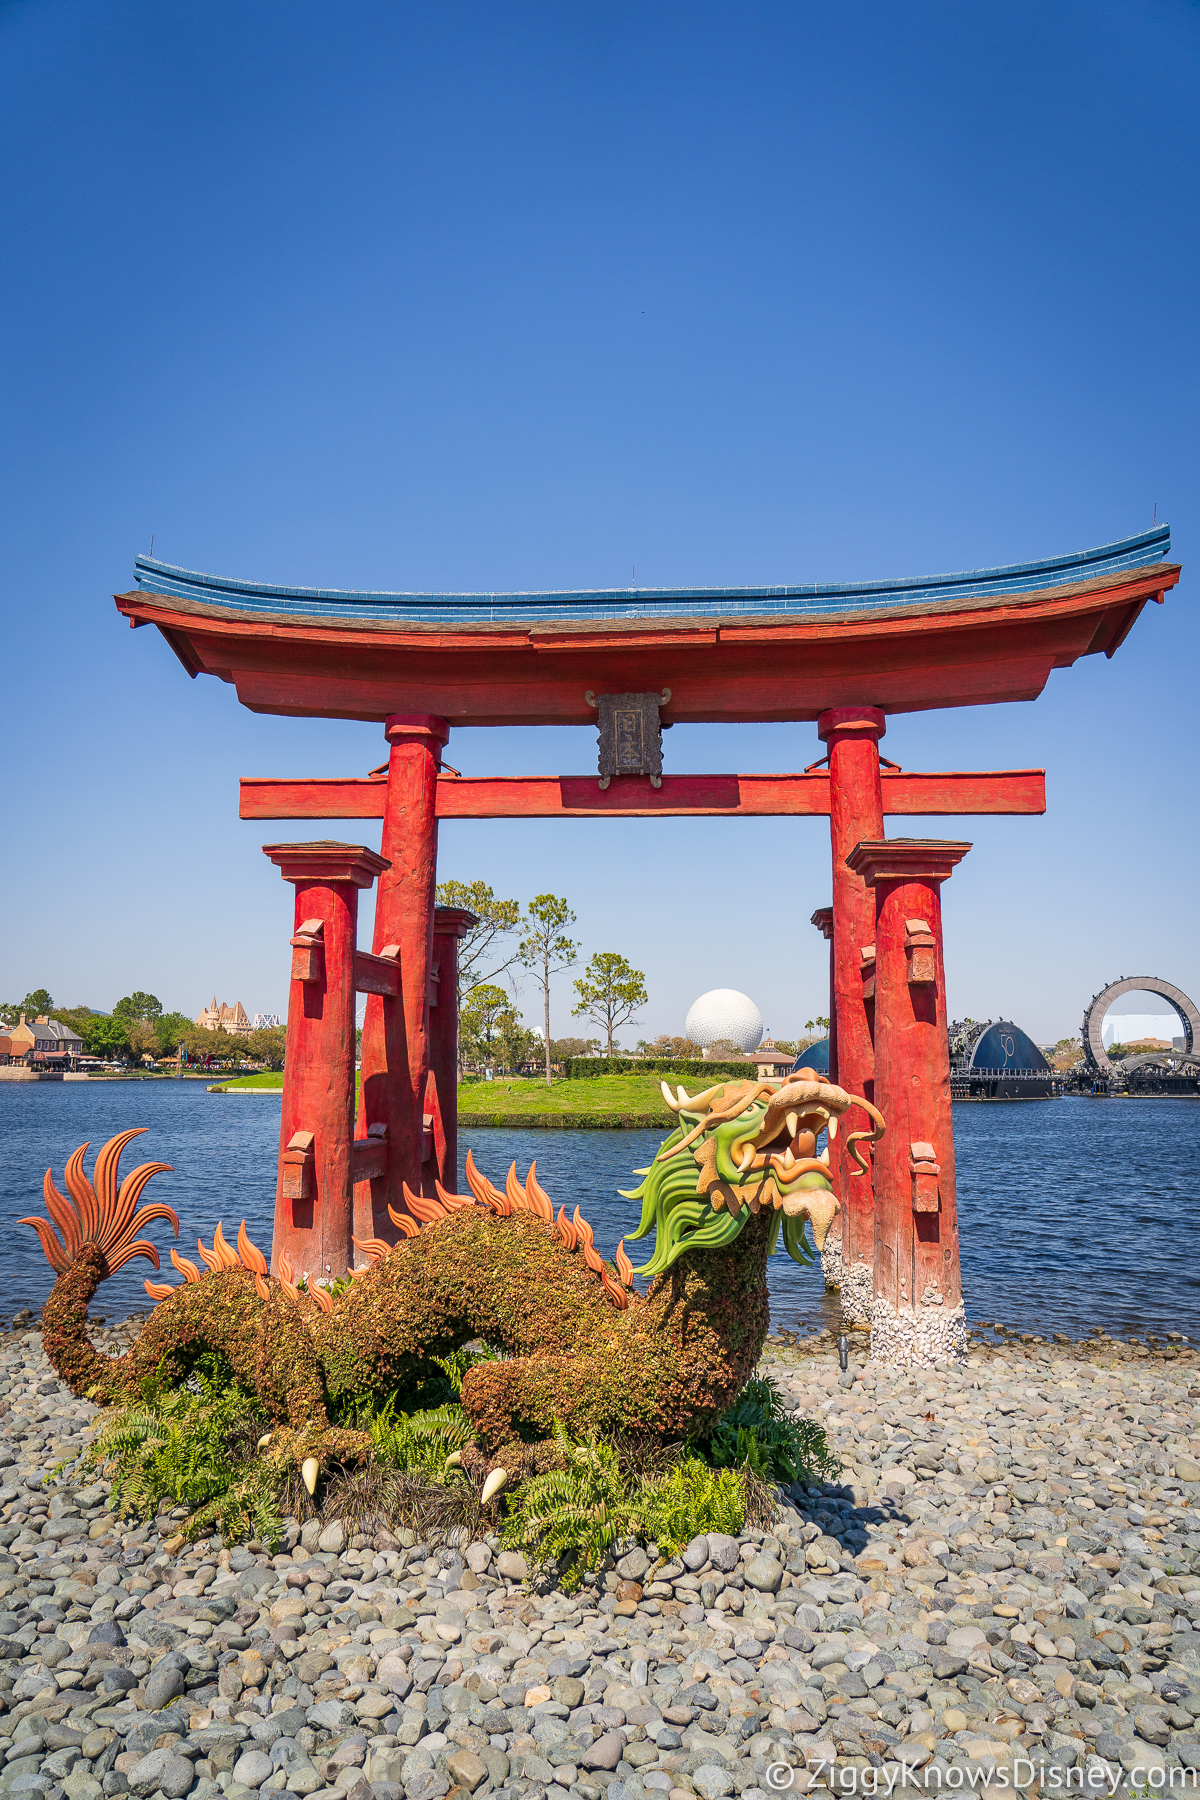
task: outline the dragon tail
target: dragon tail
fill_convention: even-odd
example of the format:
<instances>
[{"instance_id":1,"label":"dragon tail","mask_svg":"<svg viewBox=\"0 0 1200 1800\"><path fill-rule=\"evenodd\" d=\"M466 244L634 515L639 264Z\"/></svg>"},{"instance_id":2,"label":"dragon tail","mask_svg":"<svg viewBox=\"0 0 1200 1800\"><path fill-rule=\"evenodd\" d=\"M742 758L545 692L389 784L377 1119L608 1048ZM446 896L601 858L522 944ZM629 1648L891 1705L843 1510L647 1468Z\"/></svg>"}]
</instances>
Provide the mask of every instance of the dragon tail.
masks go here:
<instances>
[{"instance_id":1,"label":"dragon tail","mask_svg":"<svg viewBox=\"0 0 1200 1800\"><path fill-rule=\"evenodd\" d=\"M42 1184L49 1219L30 1217L18 1221L33 1227L57 1279L43 1310L43 1345L49 1360L73 1392L80 1394L96 1389L108 1396L122 1387L132 1365L129 1356L114 1359L97 1353L87 1337L87 1308L101 1282L137 1257L146 1257L157 1270L160 1257L154 1244L137 1233L153 1220L166 1219L178 1236L179 1221L173 1209L157 1201L138 1210L138 1202L148 1182L157 1173L171 1171L171 1166L161 1162L142 1163L119 1182L120 1157L127 1145L147 1128L134 1128L114 1136L98 1151L90 1181L83 1169L86 1142L73 1153L65 1167L66 1196L56 1188L49 1168Z\"/></svg>"}]
</instances>

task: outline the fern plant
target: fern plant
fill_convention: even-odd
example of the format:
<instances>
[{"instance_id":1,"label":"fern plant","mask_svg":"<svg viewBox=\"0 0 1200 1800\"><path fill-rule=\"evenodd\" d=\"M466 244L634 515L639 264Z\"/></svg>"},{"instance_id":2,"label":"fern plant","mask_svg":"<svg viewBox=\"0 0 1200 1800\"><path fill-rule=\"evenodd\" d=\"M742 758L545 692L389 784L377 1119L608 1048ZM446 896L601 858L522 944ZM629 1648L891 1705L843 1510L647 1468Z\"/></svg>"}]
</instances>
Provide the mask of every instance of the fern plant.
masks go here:
<instances>
[{"instance_id":1,"label":"fern plant","mask_svg":"<svg viewBox=\"0 0 1200 1800\"><path fill-rule=\"evenodd\" d=\"M762 1481L804 1482L833 1475L838 1467L821 1426L812 1420L793 1418L787 1414L782 1396L771 1377L759 1377L749 1382L717 1421L707 1442L701 1446L716 1468L744 1468Z\"/></svg>"},{"instance_id":2,"label":"fern plant","mask_svg":"<svg viewBox=\"0 0 1200 1800\"><path fill-rule=\"evenodd\" d=\"M568 1563L560 1582L565 1592L576 1591L586 1570L595 1569L614 1542L638 1529L637 1492L622 1475L616 1450L601 1440L573 1443L561 1422L555 1419L553 1435L568 1467L533 1476L523 1482L512 1497L502 1532L502 1543L528 1552L539 1566L556 1560Z\"/></svg>"},{"instance_id":3,"label":"fern plant","mask_svg":"<svg viewBox=\"0 0 1200 1800\"><path fill-rule=\"evenodd\" d=\"M701 1533L715 1532L736 1536L745 1525L747 1508L746 1480L742 1468L713 1468L697 1457L684 1457L660 1480L645 1484L638 1502L643 1533L672 1555Z\"/></svg>"},{"instance_id":4,"label":"fern plant","mask_svg":"<svg viewBox=\"0 0 1200 1800\"><path fill-rule=\"evenodd\" d=\"M165 1500L194 1508L187 1527L190 1536L216 1521L230 1538L266 1535L276 1540L283 1532L274 1501L275 1478L255 1457L257 1441L267 1425L255 1397L240 1386L225 1360L209 1354L198 1359L186 1384L176 1387L160 1374L143 1381L137 1400L108 1409L87 1460L105 1470L112 1480L110 1506L123 1517L152 1517Z\"/></svg>"}]
</instances>

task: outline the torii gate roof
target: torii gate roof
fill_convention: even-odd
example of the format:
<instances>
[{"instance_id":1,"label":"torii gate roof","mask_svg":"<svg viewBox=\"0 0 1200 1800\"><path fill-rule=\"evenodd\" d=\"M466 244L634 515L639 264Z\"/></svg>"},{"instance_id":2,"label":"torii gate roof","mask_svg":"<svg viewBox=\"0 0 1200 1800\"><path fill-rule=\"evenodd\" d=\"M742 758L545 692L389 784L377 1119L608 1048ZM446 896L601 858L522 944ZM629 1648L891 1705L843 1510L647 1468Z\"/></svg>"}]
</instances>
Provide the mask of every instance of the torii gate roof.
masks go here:
<instances>
[{"instance_id":1,"label":"torii gate roof","mask_svg":"<svg viewBox=\"0 0 1200 1800\"><path fill-rule=\"evenodd\" d=\"M373 593L283 587L212 576L137 557L134 591L114 597L133 625L156 624L192 676L204 671L231 682L249 709L273 713L377 719L399 712L439 714L458 724L589 723L596 715L584 692L672 690L663 721L809 720L831 706L867 704L892 712L1037 698L1053 667L1069 666L1080 654L1115 652L1146 603L1177 583L1180 568L1169 561L1168 525L1097 549L1004 567L911 580L753 588L616 590L503 594Z\"/></svg>"}]
</instances>

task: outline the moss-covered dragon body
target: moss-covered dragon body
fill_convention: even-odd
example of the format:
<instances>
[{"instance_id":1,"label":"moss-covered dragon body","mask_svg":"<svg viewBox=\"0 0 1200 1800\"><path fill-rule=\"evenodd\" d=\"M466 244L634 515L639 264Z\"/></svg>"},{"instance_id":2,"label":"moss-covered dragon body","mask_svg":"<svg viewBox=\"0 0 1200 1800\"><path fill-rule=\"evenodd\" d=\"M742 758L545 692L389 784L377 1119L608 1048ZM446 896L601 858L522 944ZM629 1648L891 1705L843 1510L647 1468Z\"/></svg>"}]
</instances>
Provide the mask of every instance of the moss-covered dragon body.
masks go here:
<instances>
[{"instance_id":1,"label":"moss-covered dragon body","mask_svg":"<svg viewBox=\"0 0 1200 1800\"><path fill-rule=\"evenodd\" d=\"M159 1371L182 1380L199 1354L224 1356L275 1427L267 1454L281 1460L346 1460L369 1451L370 1438L330 1422L340 1400L363 1392L383 1394L429 1373L432 1360L480 1338L504 1354L473 1366L463 1383L462 1403L477 1433L474 1467L522 1462L516 1447L551 1438L556 1420L574 1436L627 1434L666 1442L705 1431L752 1375L769 1325L765 1262L781 1233L790 1254L807 1261L806 1220L819 1248L839 1208L815 1144L822 1128L833 1134L853 1097L806 1071L780 1088L757 1082L722 1083L695 1097L663 1091L680 1120L632 1196L644 1202L636 1238L656 1231L648 1293L639 1296L622 1243L611 1266L596 1253L587 1221L554 1209L532 1170L523 1183L512 1168L503 1190L482 1179L468 1157L469 1195L408 1196L400 1243L362 1245L369 1262L338 1295L299 1286L285 1267L274 1277L241 1228L235 1252L217 1228L212 1249L199 1246L207 1273L171 1251L185 1284L174 1289L146 1283L158 1303L130 1351L116 1359L96 1353L87 1337L87 1308L101 1281L135 1255L159 1261L153 1245L135 1234L150 1218L178 1219L161 1203L136 1212L138 1195L163 1164L144 1164L117 1186L120 1153L137 1132L124 1132L100 1150L91 1182L83 1171L83 1146L66 1166L67 1197L45 1176L48 1220L29 1219L59 1277L43 1312L43 1342L52 1363L72 1389L108 1401L126 1397Z\"/></svg>"}]
</instances>

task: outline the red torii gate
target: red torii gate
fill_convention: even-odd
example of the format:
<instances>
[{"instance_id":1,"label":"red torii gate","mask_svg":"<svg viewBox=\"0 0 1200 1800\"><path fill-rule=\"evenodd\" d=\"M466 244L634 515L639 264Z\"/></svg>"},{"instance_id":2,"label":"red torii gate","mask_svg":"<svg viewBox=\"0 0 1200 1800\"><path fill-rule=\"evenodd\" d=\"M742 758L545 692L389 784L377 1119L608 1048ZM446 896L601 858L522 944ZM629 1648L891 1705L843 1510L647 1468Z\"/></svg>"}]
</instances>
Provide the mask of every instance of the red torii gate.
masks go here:
<instances>
[{"instance_id":1,"label":"red torii gate","mask_svg":"<svg viewBox=\"0 0 1200 1800\"><path fill-rule=\"evenodd\" d=\"M194 574L138 558L139 590L115 598L132 625L155 623L189 671L228 679L252 710L382 720L390 747L387 769L361 780L242 782L242 818L382 818L381 858L359 846L326 844L325 887L312 883L314 845L267 847L298 891L275 1247L298 1267L340 1272L353 1261L352 1237L394 1241L405 1181L417 1193L457 1179L451 964L467 916L434 914L439 818L655 816L829 816L833 857L833 905L813 916L831 942L832 1074L895 1121L870 1177L856 1178L835 1158L842 1212L843 1310L852 1323L878 1318L882 1346L895 1360L927 1360L957 1347L961 1324L939 887L969 845L882 838L885 814L1043 813L1043 771L920 774L880 765L887 713L1037 697L1052 669L1099 650L1113 656L1148 599L1160 600L1179 577L1163 527L1103 549L1035 564L873 587L524 595L369 595L275 588ZM651 706L661 722L815 720L829 763L794 775L667 775L627 773L618 746L614 778L464 778L441 768L451 724L593 723L603 703L624 710L629 748ZM338 1019L355 990L369 993L363 1034L361 1099L353 1144L343 1102L345 1046L337 1051L339 1101L319 1134L290 1102L321 1064L301 1049L321 1007L304 998L319 982L338 994ZM373 955L357 952L343 922L353 909L347 895L379 874ZM336 955L306 928L324 909L338 921ZM316 1237L326 1190L341 1225Z\"/></svg>"}]
</instances>

